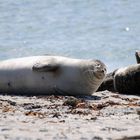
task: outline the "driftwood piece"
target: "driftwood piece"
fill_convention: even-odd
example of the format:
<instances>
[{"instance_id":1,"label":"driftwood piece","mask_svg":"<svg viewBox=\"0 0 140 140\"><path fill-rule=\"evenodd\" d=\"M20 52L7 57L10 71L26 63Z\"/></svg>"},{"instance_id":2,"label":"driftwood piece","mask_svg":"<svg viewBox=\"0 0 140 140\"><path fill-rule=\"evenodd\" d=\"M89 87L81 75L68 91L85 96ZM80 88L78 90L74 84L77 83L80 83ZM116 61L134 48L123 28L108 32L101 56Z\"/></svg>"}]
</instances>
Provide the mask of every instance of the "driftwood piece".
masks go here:
<instances>
[{"instance_id":1,"label":"driftwood piece","mask_svg":"<svg viewBox=\"0 0 140 140\"><path fill-rule=\"evenodd\" d=\"M136 57L137 63L140 63L140 51L136 51L135 55Z\"/></svg>"},{"instance_id":2,"label":"driftwood piece","mask_svg":"<svg viewBox=\"0 0 140 140\"><path fill-rule=\"evenodd\" d=\"M114 78L114 73L115 75L116 70L112 72L107 74L105 79L98 89L97 91L105 91L103 90L115 91L113 82Z\"/></svg>"}]
</instances>

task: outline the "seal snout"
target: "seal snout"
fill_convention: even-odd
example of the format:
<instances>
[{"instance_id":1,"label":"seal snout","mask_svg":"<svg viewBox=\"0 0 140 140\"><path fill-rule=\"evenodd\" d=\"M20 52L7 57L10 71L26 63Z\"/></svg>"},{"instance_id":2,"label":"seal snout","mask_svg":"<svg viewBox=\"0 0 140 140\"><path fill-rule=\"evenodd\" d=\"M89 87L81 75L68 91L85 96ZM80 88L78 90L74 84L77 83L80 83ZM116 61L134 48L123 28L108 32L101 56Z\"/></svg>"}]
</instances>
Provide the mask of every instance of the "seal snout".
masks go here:
<instances>
[{"instance_id":1,"label":"seal snout","mask_svg":"<svg viewBox=\"0 0 140 140\"><path fill-rule=\"evenodd\" d=\"M106 74L107 71L106 66L104 63L99 60L94 61L96 62L95 69L97 72Z\"/></svg>"},{"instance_id":2,"label":"seal snout","mask_svg":"<svg viewBox=\"0 0 140 140\"><path fill-rule=\"evenodd\" d=\"M97 72L106 74L107 71L106 68L103 68L101 67L97 69Z\"/></svg>"}]
</instances>

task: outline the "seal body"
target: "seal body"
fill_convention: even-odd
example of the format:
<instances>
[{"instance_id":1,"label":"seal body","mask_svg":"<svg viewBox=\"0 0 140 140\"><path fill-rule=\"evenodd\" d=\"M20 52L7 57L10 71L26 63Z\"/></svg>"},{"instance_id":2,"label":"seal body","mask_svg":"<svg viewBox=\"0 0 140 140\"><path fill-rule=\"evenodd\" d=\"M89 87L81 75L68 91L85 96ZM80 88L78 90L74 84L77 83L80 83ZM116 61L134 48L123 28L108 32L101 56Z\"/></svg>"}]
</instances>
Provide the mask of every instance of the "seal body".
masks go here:
<instances>
[{"instance_id":1,"label":"seal body","mask_svg":"<svg viewBox=\"0 0 140 140\"><path fill-rule=\"evenodd\" d=\"M7 93L29 95L46 95L53 94L74 95L90 95L98 89L104 78L106 73L106 67L101 61L97 60L92 60L74 59L65 57L57 56L31 56L33 57L28 57L12 59L1 61L0 62L0 92L3 93Z\"/></svg>"},{"instance_id":2,"label":"seal body","mask_svg":"<svg viewBox=\"0 0 140 140\"><path fill-rule=\"evenodd\" d=\"M135 64L137 65L133 65L128 67L118 69L115 73L114 78L114 86L115 90L121 93L130 94L136 94L140 95L140 64Z\"/></svg>"}]
</instances>

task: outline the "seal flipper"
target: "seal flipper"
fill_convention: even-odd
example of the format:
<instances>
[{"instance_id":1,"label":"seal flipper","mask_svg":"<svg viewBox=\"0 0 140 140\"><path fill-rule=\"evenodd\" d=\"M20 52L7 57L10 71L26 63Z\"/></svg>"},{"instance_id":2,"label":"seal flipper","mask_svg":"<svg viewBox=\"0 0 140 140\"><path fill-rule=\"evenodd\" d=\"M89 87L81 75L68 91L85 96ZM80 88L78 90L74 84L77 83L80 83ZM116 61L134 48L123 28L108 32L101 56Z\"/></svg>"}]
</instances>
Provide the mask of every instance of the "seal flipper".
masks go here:
<instances>
[{"instance_id":1,"label":"seal flipper","mask_svg":"<svg viewBox=\"0 0 140 140\"><path fill-rule=\"evenodd\" d=\"M135 54L138 65L140 62L140 51L136 51Z\"/></svg>"},{"instance_id":2,"label":"seal flipper","mask_svg":"<svg viewBox=\"0 0 140 140\"><path fill-rule=\"evenodd\" d=\"M37 63L33 65L32 69L33 71L44 72L52 72L56 71L59 67L59 65L54 63L55 64L49 64L41 63Z\"/></svg>"}]
</instances>

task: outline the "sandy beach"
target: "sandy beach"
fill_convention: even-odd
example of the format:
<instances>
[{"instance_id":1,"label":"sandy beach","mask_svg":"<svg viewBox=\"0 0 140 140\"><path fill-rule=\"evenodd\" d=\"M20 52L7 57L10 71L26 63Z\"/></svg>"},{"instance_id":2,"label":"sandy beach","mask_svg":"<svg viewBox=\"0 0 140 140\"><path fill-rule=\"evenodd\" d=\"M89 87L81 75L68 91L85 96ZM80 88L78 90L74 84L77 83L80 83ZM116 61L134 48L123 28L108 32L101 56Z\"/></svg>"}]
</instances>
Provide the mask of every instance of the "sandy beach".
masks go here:
<instances>
[{"instance_id":1,"label":"sandy beach","mask_svg":"<svg viewBox=\"0 0 140 140\"><path fill-rule=\"evenodd\" d=\"M60 140L58 139L67 140L114 140L140 139L140 96L122 95L114 93L107 91L102 92L97 92L92 96L75 97L71 96L35 96L31 97L21 96L0 95L0 140L48 140L50 139L55 140Z\"/></svg>"}]
</instances>

